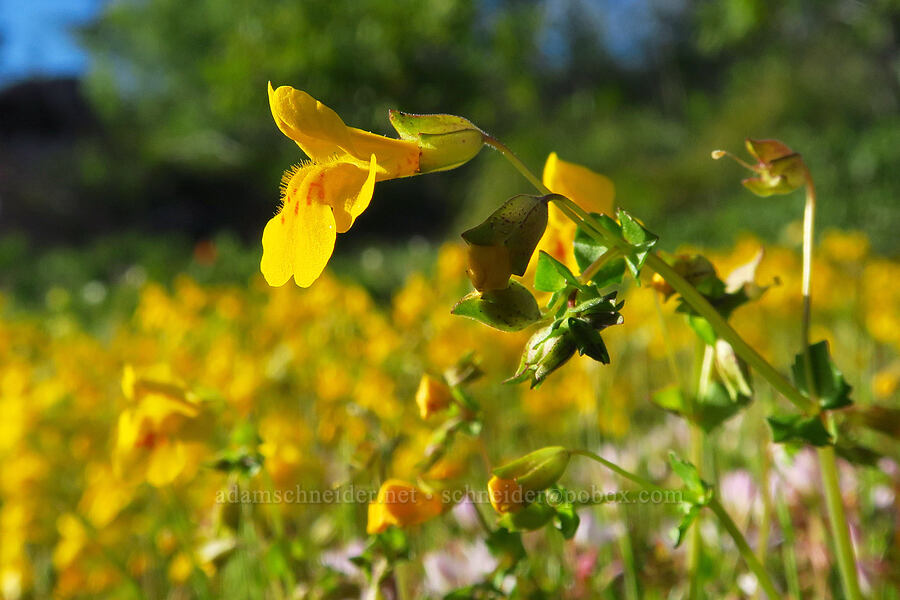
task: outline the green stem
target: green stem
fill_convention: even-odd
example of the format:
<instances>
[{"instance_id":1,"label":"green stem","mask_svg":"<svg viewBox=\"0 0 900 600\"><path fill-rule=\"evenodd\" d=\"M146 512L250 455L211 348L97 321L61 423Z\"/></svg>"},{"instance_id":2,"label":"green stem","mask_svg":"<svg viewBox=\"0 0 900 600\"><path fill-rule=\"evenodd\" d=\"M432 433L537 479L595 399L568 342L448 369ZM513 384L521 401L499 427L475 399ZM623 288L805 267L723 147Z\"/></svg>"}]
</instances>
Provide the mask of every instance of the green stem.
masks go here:
<instances>
[{"instance_id":1,"label":"green stem","mask_svg":"<svg viewBox=\"0 0 900 600\"><path fill-rule=\"evenodd\" d=\"M784 564L784 571L790 597L795 600L800 600L801 596L796 554L794 546L795 542L794 530L789 510L786 502L780 492L776 501L777 515L782 532L783 537L782 550L782 556Z\"/></svg>"},{"instance_id":2,"label":"green stem","mask_svg":"<svg viewBox=\"0 0 900 600\"><path fill-rule=\"evenodd\" d=\"M707 506L710 508L733 539L740 553L747 565L756 576L760 585L768 596L770 600L774 600L783 597L777 590L768 574L731 518L724 509L717 498L713 498Z\"/></svg>"},{"instance_id":3,"label":"green stem","mask_svg":"<svg viewBox=\"0 0 900 600\"><path fill-rule=\"evenodd\" d=\"M798 407L807 412L815 412L815 406L804 396L781 374L739 335L697 289L680 275L655 253L649 253L646 259L646 265L663 277L670 286L677 291L688 304L711 324L718 336L730 344L738 355L752 367L777 390Z\"/></svg>"},{"instance_id":4,"label":"green stem","mask_svg":"<svg viewBox=\"0 0 900 600\"><path fill-rule=\"evenodd\" d=\"M832 446L817 449L829 518L844 594L850 600L858 600L861 596L857 575L855 556L843 505L834 451ZM807 385L812 403L818 407L809 337L811 317L811 286L816 194L812 177L807 174L803 229L802 287L803 309L801 329L803 356L807 374Z\"/></svg>"},{"instance_id":5,"label":"green stem","mask_svg":"<svg viewBox=\"0 0 900 600\"><path fill-rule=\"evenodd\" d=\"M667 490L638 475L626 470L607 460L595 453L585 449L577 449L569 451L571 454L584 456L595 461L619 475L643 488L653 491L667 492Z\"/></svg>"},{"instance_id":6,"label":"green stem","mask_svg":"<svg viewBox=\"0 0 900 600\"><path fill-rule=\"evenodd\" d=\"M579 277L579 281L583 284L588 282L599 272L602 267L615 258L621 256L621 253L617 250L613 249L609 249L600 256L585 269Z\"/></svg>"},{"instance_id":7,"label":"green stem","mask_svg":"<svg viewBox=\"0 0 900 600\"><path fill-rule=\"evenodd\" d=\"M484 139L484 143L498 151L537 189L545 195L551 194L550 190L541 182L515 154L510 148L495 138L489 135L485 135Z\"/></svg>"},{"instance_id":8,"label":"green stem","mask_svg":"<svg viewBox=\"0 0 900 600\"><path fill-rule=\"evenodd\" d=\"M619 538L620 551L622 556L625 584L625 596L626 600L639 600L640 596L636 571L634 553L630 535L628 528L625 528L622 534ZM625 506L619 506L620 515L625 516Z\"/></svg>"},{"instance_id":9,"label":"green stem","mask_svg":"<svg viewBox=\"0 0 900 600\"><path fill-rule=\"evenodd\" d=\"M773 509L770 492L770 455L768 449L768 436L764 424L761 424L760 441L762 450L761 454L760 473L760 486L763 509L762 517L759 527L759 534L757 550L757 556L761 564L766 565L770 524Z\"/></svg>"},{"instance_id":10,"label":"green stem","mask_svg":"<svg viewBox=\"0 0 900 600\"><path fill-rule=\"evenodd\" d=\"M826 446L817 449L824 484L827 509L836 551L839 571L845 596L850 600L861 600L862 596L858 582L854 552L842 500L834 448L833 446Z\"/></svg>"},{"instance_id":11,"label":"green stem","mask_svg":"<svg viewBox=\"0 0 900 600\"><path fill-rule=\"evenodd\" d=\"M698 521L691 530L689 541L688 570L690 575L689 598L693 600L701 597L700 588L700 564L703 552L703 548L698 515ZM698 412L699 399L705 396L708 390L711 375L714 356L713 348L702 342L702 358L697 369L696 388L692 397L691 413L695 418ZM694 422L690 422L690 451L691 459L700 476L703 476L704 457L703 453L704 437L702 429Z\"/></svg>"}]
</instances>

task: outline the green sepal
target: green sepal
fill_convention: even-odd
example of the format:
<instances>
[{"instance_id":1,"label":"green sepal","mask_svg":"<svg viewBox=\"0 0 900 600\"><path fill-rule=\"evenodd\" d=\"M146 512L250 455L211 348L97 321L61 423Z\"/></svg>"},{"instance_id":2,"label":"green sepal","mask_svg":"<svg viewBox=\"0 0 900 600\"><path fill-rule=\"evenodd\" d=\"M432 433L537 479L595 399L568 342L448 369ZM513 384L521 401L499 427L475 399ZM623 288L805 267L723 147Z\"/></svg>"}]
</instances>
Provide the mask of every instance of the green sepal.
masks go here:
<instances>
[{"instance_id":1,"label":"green sepal","mask_svg":"<svg viewBox=\"0 0 900 600\"><path fill-rule=\"evenodd\" d=\"M814 446L825 446L834 443L831 435L826 429L818 416L806 417L802 415L774 415L766 418L772 431L773 441L777 443L807 443Z\"/></svg>"},{"instance_id":2,"label":"green sepal","mask_svg":"<svg viewBox=\"0 0 900 600\"><path fill-rule=\"evenodd\" d=\"M542 527L551 521L557 512L551 507L541 502L534 502L515 512L506 513L499 518L497 522L502 527L512 531L532 531Z\"/></svg>"},{"instance_id":3,"label":"green sepal","mask_svg":"<svg viewBox=\"0 0 900 600\"><path fill-rule=\"evenodd\" d=\"M805 355L801 353L796 355L792 368L792 374L795 385L805 396L810 397L809 382L811 378L815 388L815 395L818 399L821 408L829 410L843 408L851 405L850 393L853 388L845 381L841 372L836 366L830 357L827 340L809 346L810 357L812 368L812 379L806 367Z\"/></svg>"},{"instance_id":4,"label":"green sepal","mask_svg":"<svg viewBox=\"0 0 900 600\"><path fill-rule=\"evenodd\" d=\"M421 134L442 134L451 133L463 130L479 130L470 120L455 115L443 114L422 114L406 113L392 108L389 112L389 121L403 140L417 140Z\"/></svg>"},{"instance_id":5,"label":"green sepal","mask_svg":"<svg viewBox=\"0 0 900 600\"><path fill-rule=\"evenodd\" d=\"M525 273L534 251L546 228L548 217L547 198L543 197L523 194L512 197L505 202L481 224L464 232L462 236L467 243L478 246L495 246L504 245L509 250L511 273L521 276Z\"/></svg>"},{"instance_id":6,"label":"green sepal","mask_svg":"<svg viewBox=\"0 0 900 600\"><path fill-rule=\"evenodd\" d=\"M570 457L570 452L562 446L550 446L533 451L500 467L493 469L492 473L502 479L513 479L524 489L530 491L543 490L553 485L566 470Z\"/></svg>"},{"instance_id":7,"label":"green sepal","mask_svg":"<svg viewBox=\"0 0 900 600\"><path fill-rule=\"evenodd\" d=\"M486 291L482 293L472 292L460 300L451 310L451 314L468 317L500 330L510 332L522 330L540 320L542 316L538 304L528 289L515 281L511 281L506 289Z\"/></svg>"},{"instance_id":8,"label":"green sepal","mask_svg":"<svg viewBox=\"0 0 900 600\"><path fill-rule=\"evenodd\" d=\"M608 351L600 334L597 330L586 322L577 318L569 318L567 321L568 327L580 355L586 355L595 360L603 364L609 364L610 358Z\"/></svg>"},{"instance_id":9,"label":"green sepal","mask_svg":"<svg viewBox=\"0 0 900 600\"><path fill-rule=\"evenodd\" d=\"M569 540L573 538L580 524L580 518L577 513L573 504L569 502L565 502L554 505L556 514L553 520L553 525L562 535L564 539ZM565 496L565 490L560 488L560 492Z\"/></svg>"}]
</instances>

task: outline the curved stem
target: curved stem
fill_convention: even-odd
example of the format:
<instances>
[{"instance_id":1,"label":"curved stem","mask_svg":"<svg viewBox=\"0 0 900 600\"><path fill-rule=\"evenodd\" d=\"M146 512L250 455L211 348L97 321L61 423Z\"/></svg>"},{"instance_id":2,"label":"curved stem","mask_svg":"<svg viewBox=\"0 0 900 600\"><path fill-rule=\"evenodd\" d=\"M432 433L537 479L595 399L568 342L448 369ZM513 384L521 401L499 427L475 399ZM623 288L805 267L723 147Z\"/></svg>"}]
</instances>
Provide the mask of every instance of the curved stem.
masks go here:
<instances>
[{"instance_id":1,"label":"curved stem","mask_svg":"<svg viewBox=\"0 0 900 600\"><path fill-rule=\"evenodd\" d=\"M713 512L731 536L737 546L740 553L747 565L756 576L760 585L771 600L783 597L777 590L768 574L731 518L724 509L717 498L713 498L707 505Z\"/></svg>"},{"instance_id":2,"label":"curved stem","mask_svg":"<svg viewBox=\"0 0 900 600\"><path fill-rule=\"evenodd\" d=\"M484 143L498 151L537 189L546 196L552 193L527 167L510 148L492 136L484 135Z\"/></svg>"},{"instance_id":3,"label":"curved stem","mask_svg":"<svg viewBox=\"0 0 900 600\"><path fill-rule=\"evenodd\" d=\"M610 261L622 255L618 250L613 249L609 249L600 256L586 268L579 277L579 281L583 284L588 283L600 270L600 269Z\"/></svg>"},{"instance_id":4,"label":"curved stem","mask_svg":"<svg viewBox=\"0 0 900 600\"><path fill-rule=\"evenodd\" d=\"M653 491L658 491L667 492L667 490L640 476L624 469L593 452L585 449L577 449L569 451L571 454L584 456L595 461L619 475L643 488Z\"/></svg>"}]
</instances>

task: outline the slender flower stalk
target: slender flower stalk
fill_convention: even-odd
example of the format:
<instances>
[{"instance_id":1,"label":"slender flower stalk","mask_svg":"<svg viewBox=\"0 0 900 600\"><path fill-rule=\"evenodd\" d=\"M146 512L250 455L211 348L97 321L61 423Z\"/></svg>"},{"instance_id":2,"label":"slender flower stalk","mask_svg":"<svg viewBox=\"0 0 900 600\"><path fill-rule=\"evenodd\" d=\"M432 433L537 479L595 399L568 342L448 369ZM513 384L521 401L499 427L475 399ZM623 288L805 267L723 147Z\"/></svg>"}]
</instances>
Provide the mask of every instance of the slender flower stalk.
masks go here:
<instances>
[{"instance_id":1,"label":"slender flower stalk","mask_svg":"<svg viewBox=\"0 0 900 600\"><path fill-rule=\"evenodd\" d=\"M837 561L844 593L851 600L858 600L862 597L857 577L855 553L850 536L839 483L834 446L825 446L817 449L830 525L834 539ZM811 401L818 406L817 392L813 378L812 358L810 353L811 291L812 263L816 198L815 187L812 179L807 172L803 228L802 284L803 309L801 329L803 354L808 378L807 386ZM830 419L823 415L828 427Z\"/></svg>"},{"instance_id":2,"label":"slender flower stalk","mask_svg":"<svg viewBox=\"0 0 900 600\"><path fill-rule=\"evenodd\" d=\"M771 579L730 516L726 512L717 498L713 498L708 505L723 526L729 533L737 546L740 553L747 565L756 576L758 581L770 600L774 600L782 597L775 587Z\"/></svg>"},{"instance_id":3,"label":"slender flower stalk","mask_svg":"<svg viewBox=\"0 0 900 600\"><path fill-rule=\"evenodd\" d=\"M707 505L713 512L734 541L747 565L756 576L761 586L771 599L781 598L768 574L752 551L744 536L737 527L734 522L716 498L712 498ZM572 455L580 455L592 459L621 476L649 491L665 491L661 487L638 475L626 470L594 453L585 449L571 450Z\"/></svg>"},{"instance_id":4,"label":"slender flower stalk","mask_svg":"<svg viewBox=\"0 0 900 600\"><path fill-rule=\"evenodd\" d=\"M690 576L689 599L701 598L699 568L703 551L702 538L700 534L700 516L691 531L689 541L688 567ZM692 397L692 414L696 415L700 398L706 395L710 380L714 356L714 352L712 347L700 342L702 349L697 352L703 356L697 363L697 373L696 388ZM704 434L702 429L694 422L689 423L690 431L690 451L691 459L700 476L703 476L704 455L703 451L704 443Z\"/></svg>"}]
</instances>

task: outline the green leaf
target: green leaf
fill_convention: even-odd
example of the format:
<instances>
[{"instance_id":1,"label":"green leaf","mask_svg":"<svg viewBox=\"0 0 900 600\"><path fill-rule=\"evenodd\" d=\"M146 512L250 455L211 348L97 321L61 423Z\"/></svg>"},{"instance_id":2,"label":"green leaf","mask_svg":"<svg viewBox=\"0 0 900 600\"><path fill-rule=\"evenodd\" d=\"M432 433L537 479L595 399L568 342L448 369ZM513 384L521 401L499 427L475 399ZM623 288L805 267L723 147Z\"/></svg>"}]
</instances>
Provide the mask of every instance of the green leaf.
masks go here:
<instances>
[{"instance_id":1,"label":"green leaf","mask_svg":"<svg viewBox=\"0 0 900 600\"><path fill-rule=\"evenodd\" d=\"M679 547L681 543L682 543L687 532L698 516L701 506L695 505L686 505L686 511L680 523L677 528L673 530L672 534L675 548Z\"/></svg>"},{"instance_id":2,"label":"green leaf","mask_svg":"<svg viewBox=\"0 0 900 600\"><path fill-rule=\"evenodd\" d=\"M647 255L658 240L657 236L646 229L626 211L618 209L617 214L623 238L632 246L632 250L625 258L626 263L633 276L637 281Z\"/></svg>"},{"instance_id":3,"label":"green leaf","mask_svg":"<svg viewBox=\"0 0 900 600\"><path fill-rule=\"evenodd\" d=\"M818 398L820 406L824 409L838 409L851 405L850 392L853 388L845 381L841 372L836 366L830 357L827 341L822 341L809 346L812 369L812 378L807 369L804 353L796 354L792 369L793 380L800 391L808 397L810 396L809 383L811 378L815 388L814 392Z\"/></svg>"},{"instance_id":4,"label":"green leaf","mask_svg":"<svg viewBox=\"0 0 900 600\"><path fill-rule=\"evenodd\" d=\"M599 242L587 233L581 225L576 230L574 245L574 253L577 265L582 272L603 255L610 250L606 245ZM623 257L609 259L590 280L601 288L621 283L627 266ZM620 228L617 223L604 214L591 214L606 228L617 234L621 232Z\"/></svg>"},{"instance_id":5,"label":"green leaf","mask_svg":"<svg viewBox=\"0 0 900 600\"><path fill-rule=\"evenodd\" d=\"M689 314L687 320L689 325L703 342L711 346L716 344L717 335L713 327L708 320L701 316L693 314Z\"/></svg>"},{"instance_id":6,"label":"green leaf","mask_svg":"<svg viewBox=\"0 0 900 600\"><path fill-rule=\"evenodd\" d=\"M656 392L652 397L653 402L665 410L684 416L689 415L689 407L678 385L673 384Z\"/></svg>"},{"instance_id":7,"label":"green leaf","mask_svg":"<svg viewBox=\"0 0 900 600\"><path fill-rule=\"evenodd\" d=\"M707 387L706 394L699 399L694 417L695 422L708 433L732 417L749 404L750 396L741 396L733 397L722 383L713 380Z\"/></svg>"},{"instance_id":8,"label":"green leaf","mask_svg":"<svg viewBox=\"0 0 900 600\"><path fill-rule=\"evenodd\" d=\"M481 224L463 233L462 238L471 245L482 246L495 246L504 245L509 250L511 273L521 276L525 273L535 248L543 235L547 224L548 214L547 199L543 197L522 194L511 198L505 202Z\"/></svg>"},{"instance_id":9,"label":"green leaf","mask_svg":"<svg viewBox=\"0 0 900 600\"><path fill-rule=\"evenodd\" d=\"M766 418L772 431L773 441L777 443L793 442L806 443L816 446L825 446L832 443L832 437L825 427L818 416L807 417L800 415L774 415Z\"/></svg>"},{"instance_id":10,"label":"green leaf","mask_svg":"<svg viewBox=\"0 0 900 600\"><path fill-rule=\"evenodd\" d=\"M542 316L538 304L527 288L512 280L506 289L487 291L483 293L474 292L461 299L451 310L452 314L468 317L503 331L519 331L540 320Z\"/></svg>"},{"instance_id":11,"label":"green leaf","mask_svg":"<svg viewBox=\"0 0 900 600\"><path fill-rule=\"evenodd\" d=\"M599 332L586 322L576 318L568 318L568 327L580 355L587 355L591 358L603 364L609 364L610 360L610 356L603 340Z\"/></svg>"},{"instance_id":12,"label":"green leaf","mask_svg":"<svg viewBox=\"0 0 900 600\"><path fill-rule=\"evenodd\" d=\"M685 484L686 490L691 497L691 503L703 505L711 499L711 488L700 476L695 466L690 462L680 459L675 453L670 451L669 456L669 462L673 471Z\"/></svg>"},{"instance_id":13,"label":"green leaf","mask_svg":"<svg viewBox=\"0 0 900 600\"><path fill-rule=\"evenodd\" d=\"M538 291L552 292L556 292L565 288L567 284L576 287L581 287L579 280L568 268L544 251L540 251L536 268L534 286Z\"/></svg>"}]
</instances>

